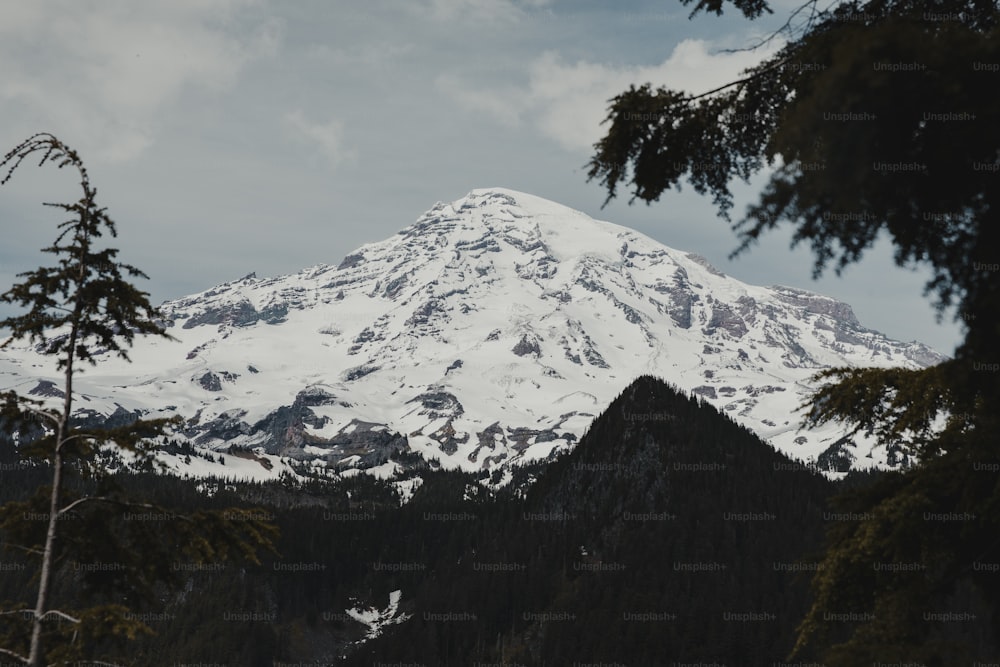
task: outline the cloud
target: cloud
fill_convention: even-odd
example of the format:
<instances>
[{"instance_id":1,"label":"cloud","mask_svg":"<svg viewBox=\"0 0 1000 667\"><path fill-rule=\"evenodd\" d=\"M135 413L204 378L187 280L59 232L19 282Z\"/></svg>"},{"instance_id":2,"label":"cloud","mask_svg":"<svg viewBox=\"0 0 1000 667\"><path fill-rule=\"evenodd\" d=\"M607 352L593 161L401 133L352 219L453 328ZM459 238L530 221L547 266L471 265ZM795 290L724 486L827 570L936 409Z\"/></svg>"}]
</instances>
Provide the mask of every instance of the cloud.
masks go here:
<instances>
[{"instance_id":1,"label":"cloud","mask_svg":"<svg viewBox=\"0 0 1000 667\"><path fill-rule=\"evenodd\" d=\"M173 0L169 3L104 2L37 0L5 9L4 21L0 24L0 58L5 64L5 74L0 83L0 109L9 119L15 114L38 129L51 129L67 141L99 159L123 162L134 158L156 140L159 126L185 93L192 91L211 95L232 87L249 61L275 53L281 38L280 24L263 20L254 26L237 25L237 17L253 6L254 0Z\"/></svg>"},{"instance_id":2,"label":"cloud","mask_svg":"<svg viewBox=\"0 0 1000 667\"><path fill-rule=\"evenodd\" d=\"M517 127L521 125L522 118L534 103L520 88L513 86L504 86L502 90L494 86L489 89L473 89L453 75L444 74L437 77L435 84L437 89L455 101L465 110L486 116L508 127Z\"/></svg>"},{"instance_id":3,"label":"cloud","mask_svg":"<svg viewBox=\"0 0 1000 667\"><path fill-rule=\"evenodd\" d=\"M496 23L516 23L528 17L531 10L537 10L549 4L551 0L430 0L425 7L432 18L441 22L453 22L457 20L468 19L479 22Z\"/></svg>"},{"instance_id":4,"label":"cloud","mask_svg":"<svg viewBox=\"0 0 1000 667\"><path fill-rule=\"evenodd\" d=\"M406 56L411 55L415 49L414 43L397 43L385 41L335 48L325 44L311 44L306 49L307 56L330 68L347 68L384 69L399 66L399 62Z\"/></svg>"},{"instance_id":5,"label":"cloud","mask_svg":"<svg viewBox=\"0 0 1000 667\"><path fill-rule=\"evenodd\" d=\"M286 114L283 119L286 125L293 130L302 139L313 145L329 160L332 165L336 165L345 160L356 157L355 152L344 148L344 130L343 123L335 118L323 123L314 123L307 120L299 109Z\"/></svg>"},{"instance_id":6,"label":"cloud","mask_svg":"<svg viewBox=\"0 0 1000 667\"><path fill-rule=\"evenodd\" d=\"M703 92L737 78L742 70L759 62L776 51L780 45L774 44L770 49L753 52L712 53L710 44L703 40L688 39L679 43L669 57L659 65L626 67L579 61L567 64L557 52L546 52L529 64L526 84L498 89L465 83L452 76L439 76L436 81L437 88L468 111L485 115L506 126L518 126L530 122L542 134L572 152L588 152L603 133L600 123L605 119L609 100L632 84L650 83L693 93Z\"/></svg>"}]
</instances>

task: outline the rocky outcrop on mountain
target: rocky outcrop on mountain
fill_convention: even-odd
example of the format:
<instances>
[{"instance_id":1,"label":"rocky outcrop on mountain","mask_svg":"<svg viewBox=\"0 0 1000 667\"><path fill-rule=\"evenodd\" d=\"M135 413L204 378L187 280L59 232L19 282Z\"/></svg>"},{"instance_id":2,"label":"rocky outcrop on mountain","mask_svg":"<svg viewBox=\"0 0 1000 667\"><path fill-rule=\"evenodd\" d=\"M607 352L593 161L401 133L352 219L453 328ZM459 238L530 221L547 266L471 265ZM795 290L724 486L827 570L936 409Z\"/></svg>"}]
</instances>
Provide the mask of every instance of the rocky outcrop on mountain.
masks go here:
<instances>
[{"instance_id":1,"label":"rocky outcrop on mountain","mask_svg":"<svg viewBox=\"0 0 1000 667\"><path fill-rule=\"evenodd\" d=\"M338 470L353 469L368 469L383 465L395 456L408 451L407 440L404 436L388 429L385 425L353 420L344 431L325 442L312 444L311 450L297 458L308 459L314 457L318 450L323 450L322 458Z\"/></svg>"},{"instance_id":2,"label":"rocky outcrop on mountain","mask_svg":"<svg viewBox=\"0 0 1000 667\"><path fill-rule=\"evenodd\" d=\"M222 390L222 386L221 381L218 375L210 371L200 376L197 381L200 386L207 391L218 392Z\"/></svg>"},{"instance_id":3,"label":"rocky outcrop on mountain","mask_svg":"<svg viewBox=\"0 0 1000 667\"><path fill-rule=\"evenodd\" d=\"M61 398L65 397L65 392L61 389L53 382L49 380L39 380L37 384L33 388L28 391L28 394L38 397L50 397Z\"/></svg>"},{"instance_id":4,"label":"rocky outcrop on mountain","mask_svg":"<svg viewBox=\"0 0 1000 667\"><path fill-rule=\"evenodd\" d=\"M803 309L807 313L825 315L842 324L846 325L861 326L851 308L848 304L823 296L803 290L782 286L772 286L772 290L776 298L781 301Z\"/></svg>"},{"instance_id":5,"label":"rocky outcrop on mountain","mask_svg":"<svg viewBox=\"0 0 1000 667\"><path fill-rule=\"evenodd\" d=\"M734 311L731 307L724 303L716 302L712 304L712 311L711 318L705 330L706 335L713 335L720 329L725 331L731 336L738 339L743 337L747 333L748 329L743 321Z\"/></svg>"},{"instance_id":6,"label":"rocky outcrop on mountain","mask_svg":"<svg viewBox=\"0 0 1000 667\"><path fill-rule=\"evenodd\" d=\"M518 343L512 348L512 352L516 355L522 357L528 355L533 355L537 357L542 353L538 341L535 339L529 339L527 335L523 335Z\"/></svg>"},{"instance_id":7,"label":"rocky outcrop on mountain","mask_svg":"<svg viewBox=\"0 0 1000 667\"><path fill-rule=\"evenodd\" d=\"M443 417L448 418L453 418L464 414L464 409L457 397L446 391L438 391L426 392L407 401L407 403L419 403L422 409L418 413L434 419Z\"/></svg>"}]
</instances>

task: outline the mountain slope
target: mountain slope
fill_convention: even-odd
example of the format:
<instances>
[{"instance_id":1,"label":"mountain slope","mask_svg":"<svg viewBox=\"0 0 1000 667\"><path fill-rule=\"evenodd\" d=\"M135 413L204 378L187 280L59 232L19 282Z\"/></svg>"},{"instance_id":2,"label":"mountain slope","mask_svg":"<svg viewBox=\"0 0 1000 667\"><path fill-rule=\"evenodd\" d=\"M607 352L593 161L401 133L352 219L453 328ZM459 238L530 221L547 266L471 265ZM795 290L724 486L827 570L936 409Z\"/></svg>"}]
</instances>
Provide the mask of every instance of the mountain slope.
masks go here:
<instances>
[{"instance_id":1,"label":"mountain slope","mask_svg":"<svg viewBox=\"0 0 1000 667\"><path fill-rule=\"evenodd\" d=\"M453 529L463 536L461 553L426 564L430 574L411 584L414 614L363 653L354 654L347 664L404 663L433 655L443 665L476 659L485 664L707 664L756 665L782 664L794 642L796 625L808 607L808 579L822 541L826 504L836 484L800 467L703 403L652 377L641 377L627 387L596 420L574 451L545 467L516 512L494 514L470 502L455 515L476 513L478 525ZM418 511L430 517L432 480L401 513L420 524ZM422 562L415 548L391 554L393 560ZM446 609L457 619L476 618L476 623L445 622L437 613ZM661 418L634 423L629 415L653 413Z\"/></svg>"},{"instance_id":2,"label":"mountain slope","mask_svg":"<svg viewBox=\"0 0 1000 667\"><path fill-rule=\"evenodd\" d=\"M573 445L599 411L636 376L651 372L707 400L793 457L841 471L855 465L898 465L905 460L869 442L846 443L836 425L800 434L794 409L809 395L811 374L824 367L846 365L922 367L943 358L922 344L896 342L861 325L847 304L793 287L753 287L720 273L699 256L668 248L646 236L534 196L503 189L483 189L449 204L439 204L390 239L362 246L336 266L321 265L275 279L248 277L163 305L170 332L179 342L138 341L130 365L108 358L78 379L84 415L179 414L189 420L179 435L208 448L257 447L259 462L229 459L229 468L199 461L198 473L233 473L236 462L246 474L278 474L281 458L388 476L400 467L394 460L409 450L449 468L494 471L514 462L542 459ZM0 356L0 386L38 395L57 392L40 372L48 367L29 349Z\"/></svg>"},{"instance_id":3,"label":"mountain slope","mask_svg":"<svg viewBox=\"0 0 1000 667\"><path fill-rule=\"evenodd\" d=\"M134 501L155 503L179 515L210 508L243 507L271 517L280 530L275 553L261 554L261 564L179 563L177 589L144 602L130 592L128 602L157 632L127 644L118 662L140 666L172 664L448 665L689 664L769 665L784 659L805 605L810 553L820 543L825 499L839 484L799 467L709 406L652 377L638 378L598 416L575 450L535 469L539 477L525 497L509 486L494 490L481 487L471 473L430 471L410 502L398 507L385 484L365 476L299 485L291 481L223 484L210 497L198 490L202 484L163 475L120 473L114 478ZM33 570L28 555L12 549L8 571L0 580L0 596L20 600ZM45 472L34 467L3 468L0 502L33 492ZM92 510L93 518L125 530L138 529L135 517L127 510ZM68 575L60 592L75 603L93 603L93 594ZM630 415L655 413L660 418L633 422ZM774 615L765 620L743 621L746 613ZM65 561L62 567L70 574L77 564ZM232 621L253 614L260 621Z\"/></svg>"}]
</instances>

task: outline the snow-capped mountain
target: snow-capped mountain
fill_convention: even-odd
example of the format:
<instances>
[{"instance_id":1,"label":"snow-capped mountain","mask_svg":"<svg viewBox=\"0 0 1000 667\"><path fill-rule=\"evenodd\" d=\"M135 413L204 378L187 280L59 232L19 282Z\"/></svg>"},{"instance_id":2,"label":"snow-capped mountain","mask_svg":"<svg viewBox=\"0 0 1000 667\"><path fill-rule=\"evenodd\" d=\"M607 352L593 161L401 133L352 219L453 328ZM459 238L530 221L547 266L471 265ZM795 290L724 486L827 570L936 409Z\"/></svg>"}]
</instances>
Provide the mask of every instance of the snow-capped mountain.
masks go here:
<instances>
[{"instance_id":1,"label":"snow-capped mountain","mask_svg":"<svg viewBox=\"0 0 1000 667\"><path fill-rule=\"evenodd\" d=\"M653 374L704 398L796 459L831 466L899 465L894 453L866 442L844 443L839 426L799 432L798 407L813 388L809 378L820 368L845 365L923 367L944 358L923 344L897 342L862 326L846 303L796 288L751 286L721 273L700 256L669 248L642 234L528 194L497 188L476 190L452 203L438 204L392 238L360 247L337 265L319 265L288 276L262 279L252 275L163 305L173 340L138 339L129 365L109 356L77 378L79 409L90 415L179 414L187 420L180 434L199 445L218 450L237 444L255 450L241 461L252 468L287 458L390 475L400 454L411 451L449 468L501 470L510 463L545 458L574 444L590 423L638 374ZM38 395L58 393L52 362L25 348L0 355L0 388ZM669 415L643 414L631 419L664 419Z\"/></svg>"}]
</instances>

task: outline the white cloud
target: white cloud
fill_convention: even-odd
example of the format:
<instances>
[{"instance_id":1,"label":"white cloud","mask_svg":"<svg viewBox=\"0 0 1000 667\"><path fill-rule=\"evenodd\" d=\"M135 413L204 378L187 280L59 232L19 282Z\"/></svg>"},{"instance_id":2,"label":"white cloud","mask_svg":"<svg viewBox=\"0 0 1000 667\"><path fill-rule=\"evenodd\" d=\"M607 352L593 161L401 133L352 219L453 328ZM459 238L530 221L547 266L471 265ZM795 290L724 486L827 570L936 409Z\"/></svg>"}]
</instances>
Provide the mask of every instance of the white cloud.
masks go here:
<instances>
[{"instance_id":1,"label":"white cloud","mask_svg":"<svg viewBox=\"0 0 1000 667\"><path fill-rule=\"evenodd\" d=\"M507 126L516 126L526 121L534 124L539 131L568 150L588 152L604 132L600 124L607 115L608 100L633 84L649 83L696 93L704 92L737 78L742 70L759 62L776 51L779 45L753 52L711 53L708 42L688 39L679 43L669 58L659 65L640 67L620 67L583 61L568 64L555 52L546 52L529 64L527 84L502 90L466 84L453 77L441 76L435 81L438 89L469 111L484 114Z\"/></svg>"},{"instance_id":2,"label":"white cloud","mask_svg":"<svg viewBox=\"0 0 1000 667\"><path fill-rule=\"evenodd\" d=\"M354 158L356 153L344 147L344 127L342 122L336 119L332 119L324 123L314 123L307 120L299 109L285 114L284 119L285 124L296 132L303 139L316 146L319 150L334 166L345 160Z\"/></svg>"},{"instance_id":3,"label":"white cloud","mask_svg":"<svg viewBox=\"0 0 1000 667\"><path fill-rule=\"evenodd\" d=\"M453 22L457 20L470 19L475 21L491 23L495 22L512 23L520 21L528 16L530 10L536 10L549 4L550 0L429 0L427 8L432 18L438 21L447 22Z\"/></svg>"},{"instance_id":4,"label":"white cloud","mask_svg":"<svg viewBox=\"0 0 1000 667\"><path fill-rule=\"evenodd\" d=\"M369 69L378 68L382 69L398 66L400 60L414 52L414 43L396 43L382 42L364 43L358 46L346 47L332 47L326 44L313 44L308 46L306 50L308 57L318 61L328 68L350 68L361 67Z\"/></svg>"},{"instance_id":5,"label":"white cloud","mask_svg":"<svg viewBox=\"0 0 1000 667\"><path fill-rule=\"evenodd\" d=\"M5 10L4 22L0 22L0 58L6 65L0 88L0 109L10 118L14 109L38 129L53 130L65 140L101 160L124 161L135 157L156 140L158 126L186 91L212 94L231 88L248 61L274 53L281 39L279 25L265 21L240 33L234 22L236 14L248 10L255 0L174 0L164 3L103 2L36 0Z\"/></svg>"},{"instance_id":6,"label":"white cloud","mask_svg":"<svg viewBox=\"0 0 1000 667\"><path fill-rule=\"evenodd\" d=\"M521 124L522 116L535 104L521 89L511 86L506 86L501 90L494 86L488 89L473 89L452 75L444 74L436 78L435 85L438 90L457 102L467 111L486 116L508 127L515 127Z\"/></svg>"}]
</instances>

